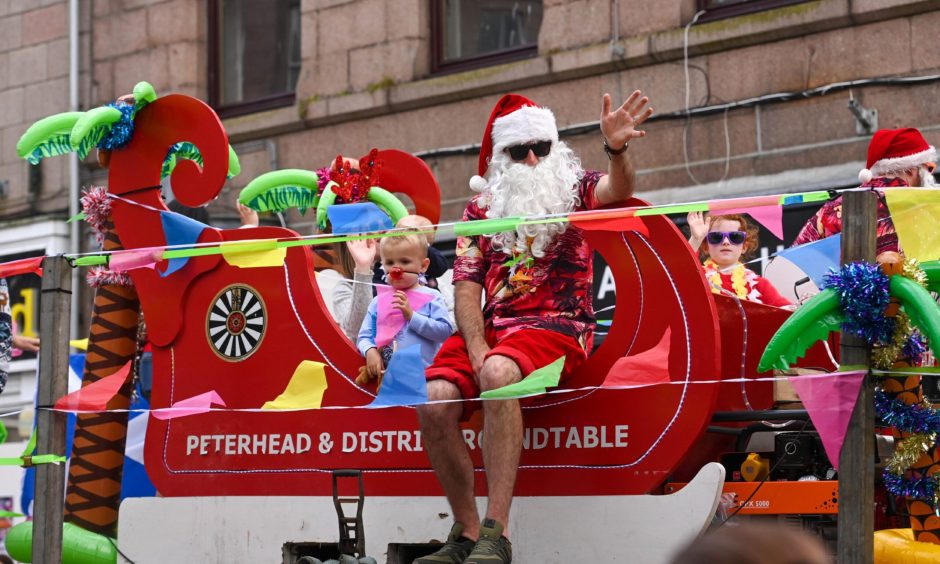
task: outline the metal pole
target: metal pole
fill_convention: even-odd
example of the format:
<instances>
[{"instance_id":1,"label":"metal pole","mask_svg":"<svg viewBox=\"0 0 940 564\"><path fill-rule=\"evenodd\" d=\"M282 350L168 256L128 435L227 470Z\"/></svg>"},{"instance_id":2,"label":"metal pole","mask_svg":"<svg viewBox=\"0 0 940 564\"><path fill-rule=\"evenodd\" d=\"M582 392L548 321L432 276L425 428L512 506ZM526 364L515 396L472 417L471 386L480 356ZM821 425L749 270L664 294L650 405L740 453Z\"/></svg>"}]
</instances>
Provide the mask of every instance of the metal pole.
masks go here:
<instances>
[{"instance_id":1,"label":"metal pole","mask_svg":"<svg viewBox=\"0 0 940 564\"><path fill-rule=\"evenodd\" d=\"M68 378L69 331L71 292L71 268L63 255L43 259L42 297L40 303L41 335L38 393L38 406L50 406L68 392ZM32 563L61 563L64 506L65 466L60 464L40 464L36 468L32 553ZM37 409L37 454L50 454L65 455L67 418L66 414L45 409Z\"/></svg>"},{"instance_id":2,"label":"metal pole","mask_svg":"<svg viewBox=\"0 0 940 564\"><path fill-rule=\"evenodd\" d=\"M839 460L838 493L838 539L837 562L841 564L861 564L872 563L874 558L874 483L875 479L874 406L874 383L871 378L866 377L860 391L847 431ZM858 261L874 262L876 249L876 215L877 201L874 193L868 191L846 192L843 197L842 214L843 223L841 252L843 264ZM843 333L841 343L841 365L855 365L870 366L868 343L859 338Z\"/></svg>"}]
</instances>

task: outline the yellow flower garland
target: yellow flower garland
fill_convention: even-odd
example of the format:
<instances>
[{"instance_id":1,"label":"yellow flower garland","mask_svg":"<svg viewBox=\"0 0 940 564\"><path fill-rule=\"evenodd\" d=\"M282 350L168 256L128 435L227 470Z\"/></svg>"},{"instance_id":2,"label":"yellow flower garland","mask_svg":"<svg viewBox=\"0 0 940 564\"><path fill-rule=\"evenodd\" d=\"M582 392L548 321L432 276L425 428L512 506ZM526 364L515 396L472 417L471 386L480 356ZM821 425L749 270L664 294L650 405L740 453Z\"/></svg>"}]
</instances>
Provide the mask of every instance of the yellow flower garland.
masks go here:
<instances>
[{"instance_id":1,"label":"yellow flower garland","mask_svg":"<svg viewBox=\"0 0 940 564\"><path fill-rule=\"evenodd\" d=\"M743 264L738 262L731 273L732 288L739 299L747 299L749 292L747 284L745 269ZM712 286L712 293L719 293L722 286L720 271L720 267L710 258L705 261L704 265L709 274L708 278Z\"/></svg>"}]
</instances>

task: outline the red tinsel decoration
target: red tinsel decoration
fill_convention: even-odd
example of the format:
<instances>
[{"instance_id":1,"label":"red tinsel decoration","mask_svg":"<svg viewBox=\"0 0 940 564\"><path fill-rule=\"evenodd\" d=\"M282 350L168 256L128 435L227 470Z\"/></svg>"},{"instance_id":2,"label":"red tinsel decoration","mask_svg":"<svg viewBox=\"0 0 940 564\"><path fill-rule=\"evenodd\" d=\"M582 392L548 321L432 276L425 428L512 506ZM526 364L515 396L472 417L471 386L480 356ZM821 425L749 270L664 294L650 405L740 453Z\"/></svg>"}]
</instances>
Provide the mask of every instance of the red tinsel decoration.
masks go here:
<instances>
[{"instance_id":1,"label":"red tinsel decoration","mask_svg":"<svg viewBox=\"0 0 940 564\"><path fill-rule=\"evenodd\" d=\"M337 156L333 167L330 172L330 179L337 184L332 188L337 197L337 203L352 203L366 200L371 187L377 185L382 162L378 160L378 150L374 147L367 155L359 160L358 170L353 168L343 160L342 155Z\"/></svg>"},{"instance_id":2,"label":"red tinsel decoration","mask_svg":"<svg viewBox=\"0 0 940 564\"><path fill-rule=\"evenodd\" d=\"M110 270L104 267L96 267L89 269L86 275L86 281L88 285L94 288L109 285L132 286L133 282L127 272L118 272Z\"/></svg>"},{"instance_id":3,"label":"red tinsel decoration","mask_svg":"<svg viewBox=\"0 0 940 564\"><path fill-rule=\"evenodd\" d=\"M84 190L80 200L86 220L94 233L96 239L99 244L103 243L105 232L109 226L109 219L111 212L111 199L108 197L107 188L95 186L88 189Z\"/></svg>"}]
</instances>

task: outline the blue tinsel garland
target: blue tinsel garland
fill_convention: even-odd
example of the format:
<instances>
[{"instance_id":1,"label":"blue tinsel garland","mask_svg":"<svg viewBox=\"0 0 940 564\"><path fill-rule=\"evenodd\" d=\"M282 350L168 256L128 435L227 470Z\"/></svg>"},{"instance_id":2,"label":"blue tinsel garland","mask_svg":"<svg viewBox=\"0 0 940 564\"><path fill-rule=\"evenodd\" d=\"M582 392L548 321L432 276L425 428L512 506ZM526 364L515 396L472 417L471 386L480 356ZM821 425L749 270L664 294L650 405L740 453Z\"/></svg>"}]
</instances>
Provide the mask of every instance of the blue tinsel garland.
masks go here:
<instances>
[{"instance_id":1,"label":"blue tinsel garland","mask_svg":"<svg viewBox=\"0 0 940 564\"><path fill-rule=\"evenodd\" d=\"M132 138L134 131L134 116L137 108L134 105L121 102L107 104L108 106L117 109L121 112L121 119L112 125L110 132L98 143L97 148L104 150L110 150L123 148Z\"/></svg>"},{"instance_id":2,"label":"blue tinsel garland","mask_svg":"<svg viewBox=\"0 0 940 564\"><path fill-rule=\"evenodd\" d=\"M923 336L916 331L915 331L907 341L902 349L901 357L909 359L912 365L920 365L923 360L923 356L927 349Z\"/></svg>"},{"instance_id":3,"label":"blue tinsel garland","mask_svg":"<svg viewBox=\"0 0 940 564\"><path fill-rule=\"evenodd\" d=\"M891 398L888 394L882 391L877 391L874 400L876 412L884 423L906 433L940 433L940 411L918 404L908 405L899 400Z\"/></svg>"},{"instance_id":4,"label":"blue tinsel garland","mask_svg":"<svg viewBox=\"0 0 940 564\"><path fill-rule=\"evenodd\" d=\"M921 500L932 504L936 498L938 482L937 478L933 477L911 478L906 478L892 474L886 470L883 474L883 480L887 491L896 496L902 496L911 499Z\"/></svg>"},{"instance_id":5,"label":"blue tinsel garland","mask_svg":"<svg viewBox=\"0 0 940 564\"><path fill-rule=\"evenodd\" d=\"M860 262L843 265L839 272L831 272L824 277L824 288L834 290L838 293L846 320L843 324L843 331L857 336L872 344L889 341L895 328L895 320L884 316L885 309L889 302L889 280L878 265Z\"/></svg>"}]
</instances>

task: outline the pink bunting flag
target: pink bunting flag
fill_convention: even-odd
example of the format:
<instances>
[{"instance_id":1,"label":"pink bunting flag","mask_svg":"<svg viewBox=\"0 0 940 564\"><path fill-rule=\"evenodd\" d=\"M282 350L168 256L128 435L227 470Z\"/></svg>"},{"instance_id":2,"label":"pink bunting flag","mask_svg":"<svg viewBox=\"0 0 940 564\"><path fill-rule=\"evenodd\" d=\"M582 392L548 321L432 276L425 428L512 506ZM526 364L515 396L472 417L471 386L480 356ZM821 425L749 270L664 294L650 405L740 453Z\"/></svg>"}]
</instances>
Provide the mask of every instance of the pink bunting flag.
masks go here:
<instances>
[{"instance_id":1,"label":"pink bunting flag","mask_svg":"<svg viewBox=\"0 0 940 564\"><path fill-rule=\"evenodd\" d=\"M603 382L602 387L643 387L666 383L670 382L669 369L669 356L671 348L671 328L667 327L660 341L652 348L635 355L623 357L616 361Z\"/></svg>"},{"instance_id":2,"label":"pink bunting flag","mask_svg":"<svg viewBox=\"0 0 940 564\"><path fill-rule=\"evenodd\" d=\"M761 196L709 201L708 205L711 212L720 212L720 214L747 214L766 228L779 239L783 239L782 208L779 194L770 196Z\"/></svg>"},{"instance_id":3,"label":"pink bunting flag","mask_svg":"<svg viewBox=\"0 0 940 564\"><path fill-rule=\"evenodd\" d=\"M55 402L54 409L68 411L101 411L107 409L107 405L111 399L115 397L128 378L131 367L130 361L116 372L97 381L87 385L78 390L60 398Z\"/></svg>"},{"instance_id":4,"label":"pink bunting flag","mask_svg":"<svg viewBox=\"0 0 940 564\"><path fill-rule=\"evenodd\" d=\"M209 412L213 404L222 407L227 406L216 391L209 391L180 401L175 403L169 408L156 409L151 411L151 415L157 419L164 420L168 420L198 414Z\"/></svg>"},{"instance_id":5,"label":"pink bunting flag","mask_svg":"<svg viewBox=\"0 0 940 564\"><path fill-rule=\"evenodd\" d=\"M378 292L377 313L376 346L380 348L390 344L405 325L405 319L400 310L392 308L391 301L396 291L393 287L380 285L376 287ZM433 294L417 290L404 291L412 308L415 312L428 303L433 299Z\"/></svg>"},{"instance_id":6,"label":"pink bunting flag","mask_svg":"<svg viewBox=\"0 0 940 564\"><path fill-rule=\"evenodd\" d=\"M145 248L128 250L117 252L111 255L109 259L109 269L113 271L126 271L137 268L148 268L153 269L158 261L163 260L163 253L166 248L160 247Z\"/></svg>"},{"instance_id":7,"label":"pink bunting flag","mask_svg":"<svg viewBox=\"0 0 940 564\"><path fill-rule=\"evenodd\" d=\"M831 463L837 472L839 468L839 458L850 419L859 394L860 388L866 373L861 371L815 375L792 376L788 379L804 405L819 435Z\"/></svg>"}]
</instances>

